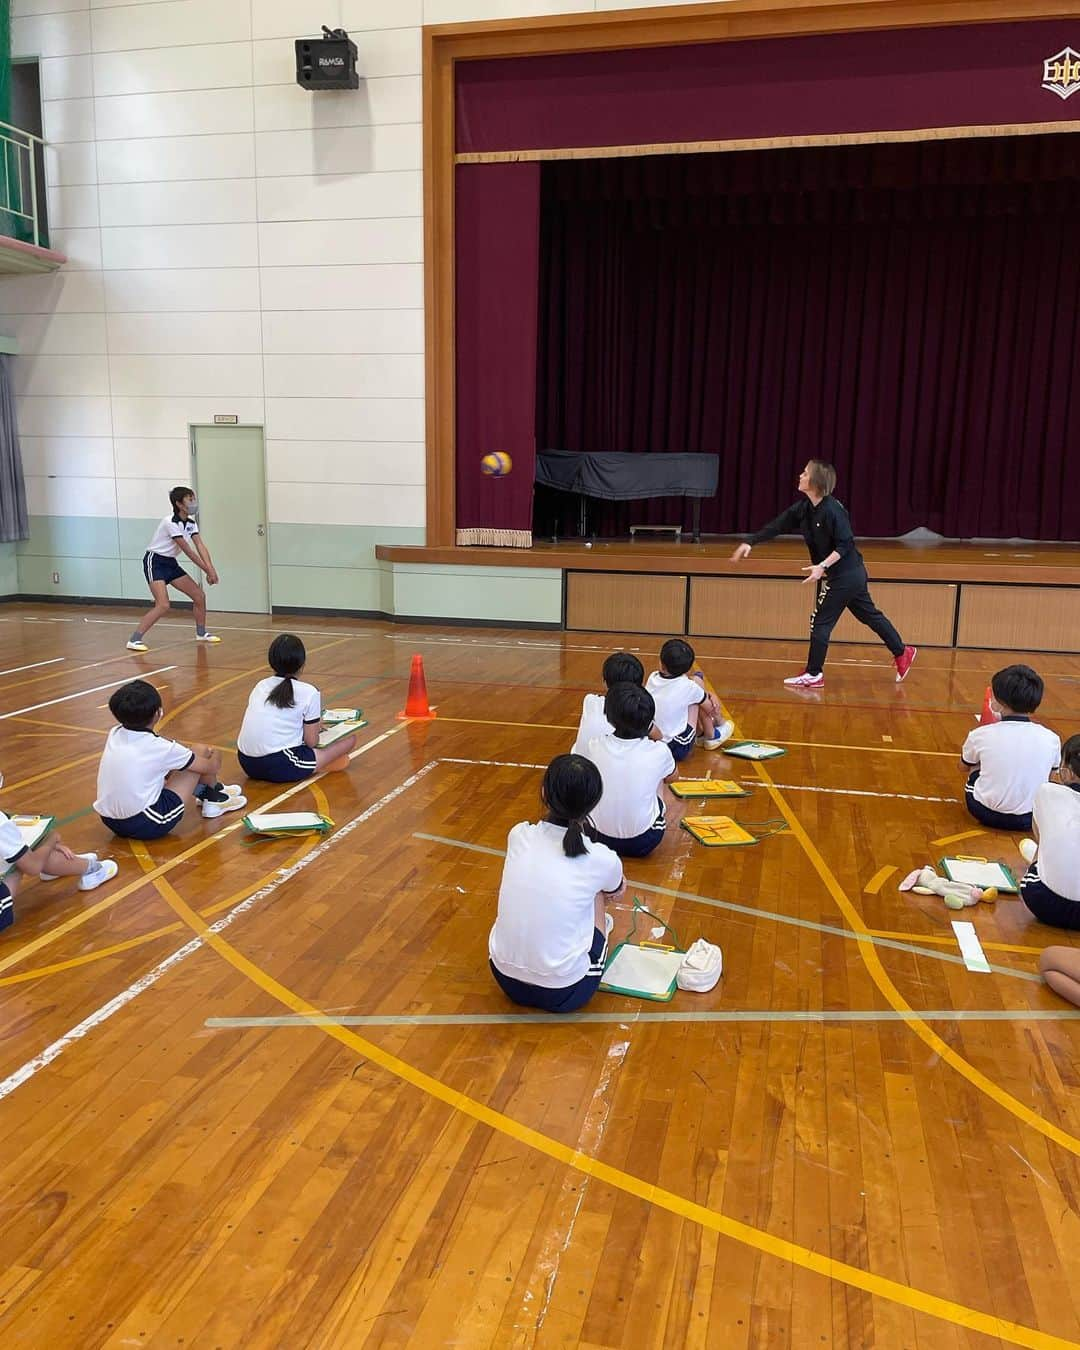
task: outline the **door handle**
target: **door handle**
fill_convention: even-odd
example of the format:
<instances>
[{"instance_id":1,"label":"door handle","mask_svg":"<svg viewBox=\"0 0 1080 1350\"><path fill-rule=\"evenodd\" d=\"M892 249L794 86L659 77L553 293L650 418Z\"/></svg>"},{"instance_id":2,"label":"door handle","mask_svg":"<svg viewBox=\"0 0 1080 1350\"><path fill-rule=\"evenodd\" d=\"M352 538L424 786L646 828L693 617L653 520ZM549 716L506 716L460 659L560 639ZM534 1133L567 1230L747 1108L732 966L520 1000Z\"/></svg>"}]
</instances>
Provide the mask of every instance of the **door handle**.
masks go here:
<instances>
[{"instance_id":1,"label":"door handle","mask_svg":"<svg viewBox=\"0 0 1080 1350\"><path fill-rule=\"evenodd\" d=\"M261 537L265 535L265 529L264 525L260 524L257 527L257 535Z\"/></svg>"}]
</instances>

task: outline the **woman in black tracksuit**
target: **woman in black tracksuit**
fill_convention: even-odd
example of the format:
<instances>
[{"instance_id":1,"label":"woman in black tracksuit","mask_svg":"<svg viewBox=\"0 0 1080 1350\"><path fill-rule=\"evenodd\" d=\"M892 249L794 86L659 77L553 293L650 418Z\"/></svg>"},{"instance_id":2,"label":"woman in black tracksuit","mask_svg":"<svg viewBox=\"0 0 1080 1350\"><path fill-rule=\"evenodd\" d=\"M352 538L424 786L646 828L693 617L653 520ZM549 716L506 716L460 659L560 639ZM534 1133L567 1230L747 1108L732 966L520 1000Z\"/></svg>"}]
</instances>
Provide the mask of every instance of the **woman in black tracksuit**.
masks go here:
<instances>
[{"instance_id":1,"label":"woman in black tracksuit","mask_svg":"<svg viewBox=\"0 0 1080 1350\"><path fill-rule=\"evenodd\" d=\"M731 559L738 561L749 555L753 545L786 533L802 532L813 564L803 570L808 574L804 581L817 583L816 605L811 618L811 637L805 671L784 681L791 688L821 688L824 682L823 667L832 630L845 609L876 633L893 655L898 683L905 678L917 654L917 648L905 644L887 617L872 603L864 561L856 546L846 509L831 495L836 483L835 468L822 460L810 459L800 476L798 486L804 497L735 549Z\"/></svg>"}]
</instances>

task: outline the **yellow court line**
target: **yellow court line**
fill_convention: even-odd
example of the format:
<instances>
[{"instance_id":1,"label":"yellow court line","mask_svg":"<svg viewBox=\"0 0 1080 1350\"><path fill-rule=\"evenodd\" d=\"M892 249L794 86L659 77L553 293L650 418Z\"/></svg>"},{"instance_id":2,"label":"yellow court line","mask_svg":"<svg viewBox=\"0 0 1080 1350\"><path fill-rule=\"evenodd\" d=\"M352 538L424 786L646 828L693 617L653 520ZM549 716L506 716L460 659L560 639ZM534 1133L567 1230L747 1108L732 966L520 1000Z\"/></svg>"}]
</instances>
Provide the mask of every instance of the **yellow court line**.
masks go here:
<instances>
[{"instance_id":1,"label":"yellow court line","mask_svg":"<svg viewBox=\"0 0 1080 1350\"><path fill-rule=\"evenodd\" d=\"M899 870L896 866L884 866L877 871L870 879L864 887L864 893L869 894L878 894L886 880Z\"/></svg>"},{"instance_id":2,"label":"yellow court line","mask_svg":"<svg viewBox=\"0 0 1080 1350\"><path fill-rule=\"evenodd\" d=\"M101 753L100 748L93 752L68 761L53 768L12 783L5 782L0 789L0 793L6 794L75 768L85 763L99 759Z\"/></svg>"},{"instance_id":3,"label":"yellow court line","mask_svg":"<svg viewBox=\"0 0 1080 1350\"><path fill-rule=\"evenodd\" d=\"M982 835L988 832L984 829L972 829L959 833L932 840L931 846L936 847L946 845Z\"/></svg>"},{"instance_id":4,"label":"yellow court line","mask_svg":"<svg viewBox=\"0 0 1080 1350\"><path fill-rule=\"evenodd\" d=\"M916 1311L1030 1350L1078 1350L1078 1343L1007 1320L853 1266L730 1217L596 1159L462 1093L344 1027L321 1021L319 1029L354 1053L478 1123L598 1181L762 1253ZM296 1015L324 1018L319 1008L285 986L218 935L187 904L167 880L159 879L154 883L162 897L199 937L231 966Z\"/></svg>"},{"instance_id":5,"label":"yellow court line","mask_svg":"<svg viewBox=\"0 0 1080 1350\"><path fill-rule=\"evenodd\" d=\"M805 748L823 748L883 754L919 755L934 757L943 757L958 760L959 756L957 751L941 752L923 749L906 749L893 746L878 745L872 746L790 741L773 738L775 744Z\"/></svg>"},{"instance_id":6,"label":"yellow court line","mask_svg":"<svg viewBox=\"0 0 1080 1350\"><path fill-rule=\"evenodd\" d=\"M86 663L80 666L68 667L62 672L52 672L3 686L3 692L35 683L39 683L61 678L88 670L110 665L120 661L132 659L133 653L125 652L124 654L111 658ZM164 644L161 648L155 649L155 656L158 651L164 652L183 644L175 642ZM132 678L138 678L138 672L134 672Z\"/></svg>"},{"instance_id":7,"label":"yellow court line","mask_svg":"<svg viewBox=\"0 0 1080 1350\"><path fill-rule=\"evenodd\" d=\"M871 937L922 944L934 944L955 948L956 944L955 936L925 935L908 932L896 932L883 930L867 929L867 935ZM986 950L1020 954L1031 957L1039 957L1045 948L1025 945L984 941L980 939L982 947Z\"/></svg>"},{"instance_id":8,"label":"yellow court line","mask_svg":"<svg viewBox=\"0 0 1080 1350\"><path fill-rule=\"evenodd\" d=\"M496 719L481 719L446 717L440 716L436 719L436 723L454 723L476 725L501 726L516 727L532 729L550 729L571 732L577 731L578 727L559 725L504 721Z\"/></svg>"},{"instance_id":9,"label":"yellow court line","mask_svg":"<svg viewBox=\"0 0 1080 1350\"><path fill-rule=\"evenodd\" d=\"M859 954L871 977L892 1008L903 1015L905 1022L930 1049L977 1088L1007 1111L1074 1155L1080 1156L1080 1140L1043 1117L1001 1087L966 1060L924 1022L902 996L887 973L876 948L870 943L858 943ZM849 925L857 933L869 937L869 929L760 760L752 763L764 785Z\"/></svg>"},{"instance_id":10,"label":"yellow court line","mask_svg":"<svg viewBox=\"0 0 1080 1350\"><path fill-rule=\"evenodd\" d=\"M84 966L150 943L163 937L183 930L184 924L177 922L130 939L85 953L71 959L0 978L0 988L36 980ZM232 906L265 884L283 868L291 867L318 842L317 837L303 843L299 849L244 891L235 893L220 901L214 903L199 912L205 918L209 918ZM320 792L316 800L326 801Z\"/></svg>"}]
</instances>

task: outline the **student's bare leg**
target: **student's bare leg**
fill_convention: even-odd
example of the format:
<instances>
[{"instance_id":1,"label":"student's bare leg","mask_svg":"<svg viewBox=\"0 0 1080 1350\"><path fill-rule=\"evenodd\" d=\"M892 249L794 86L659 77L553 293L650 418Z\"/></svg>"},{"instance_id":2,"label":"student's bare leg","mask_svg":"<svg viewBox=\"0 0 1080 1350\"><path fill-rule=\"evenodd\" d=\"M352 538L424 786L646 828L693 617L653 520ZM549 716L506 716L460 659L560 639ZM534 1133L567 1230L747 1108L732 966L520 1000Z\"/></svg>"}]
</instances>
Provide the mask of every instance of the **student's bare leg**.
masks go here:
<instances>
[{"instance_id":1,"label":"student's bare leg","mask_svg":"<svg viewBox=\"0 0 1080 1350\"><path fill-rule=\"evenodd\" d=\"M1053 991L1071 1003L1080 1006L1080 949L1063 946L1053 946L1045 949L1041 955L1039 963L1040 972L1048 985Z\"/></svg>"},{"instance_id":2,"label":"student's bare leg","mask_svg":"<svg viewBox=\"0 0 1080 1350\"><path fill-rule=\"evenodd\" d=\"M193 603L194 619L198 631L205 629L206 619L206 598L204 589L198 582L186 575L178 578L172 583L176 588L191 599Z\"/></svg>"},{"instance_id":3,"label":"student's bare leg","mask_svg":"<svg viewBox=\"0 0 1080 1350\"><path fill-rule=\"evenodd\" d=\"M316 772L321 772L338 764L338 760L347 762L347 756L354 750L358 738L354 733L341 738L328 747L315 749L316 765ZM343 763L340 767L346 767Z\"/></svg>"},{"instance_id":4,"label":"student's bare leg","mask_svg":"<svg viewBox=\"0 0 1080 1350\"><path fill-rule=\"evenodd\" d=\"M201 785L212 788L220 781L221 759L221 752L215 748L200 746L191 746L197 758L209 759L212 766L210 770L200 775L194 769L177 770L166 777L166 786L184 801L186 806L190 803L197 787Z\"/></svg>"},{"instance_id":5,"label":"student's bare leg","mask_svg":"<svg viewBox=\"0 0 1080 1350\"><path fill-rule=\"evenodd\" d=\"M152 626L169 611L170 607L166 583L162 581L150 581L149 584L155 604L143 617L136 630L136 634L139 638L143 638Z\"/></svg>"}]
</instances>

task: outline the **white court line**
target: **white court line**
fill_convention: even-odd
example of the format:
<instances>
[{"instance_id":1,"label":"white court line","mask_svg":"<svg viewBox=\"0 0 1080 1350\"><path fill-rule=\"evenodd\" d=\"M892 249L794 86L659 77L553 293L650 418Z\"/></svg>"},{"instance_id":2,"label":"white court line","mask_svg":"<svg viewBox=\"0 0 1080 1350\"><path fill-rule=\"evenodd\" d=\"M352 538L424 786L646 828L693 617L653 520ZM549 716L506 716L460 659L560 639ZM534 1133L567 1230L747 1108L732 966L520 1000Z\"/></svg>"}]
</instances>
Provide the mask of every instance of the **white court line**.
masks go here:
<instances>
[{"instance_id":1,"label":"white court line","mask_svg":"<svg viewBox=\"0 0 1080 1350\"><path fill-rule=\"evenodd\" d=\"M0 676L5 676L10 674L19 672L65 661L67 658L61 657L33 663L0 671Z\"/></svg>"},{"instance_id":2,"label":"white court line","mask_svg":"<svg viewBox=\"0 0 1080 1350\"><path fill-rule=\"evenodd\" d=\"M0 720L4 720L85 696L94 693L128 683L134 678L147 678L152 675L158 674L177 669L174 664L146 672L140 672L135 676L130 675L118 680L51 700L42 702L9 712L0 714Z\"/></svg>"},{"instance_id":3,"label":"white court line","mask_svg":"<svg viewBox=\"0 0 1080 1350\"><path fill-rule=\"evenodd\" d=\"M894 1009L774 1010L647 1011L635 1009L631 1012L583 1012L567 1014L520 1013L463 1014L279 1015L247 1017L207 1017L204 1022L206 1029L237 1030L257 1028L349 1027L431 1027L512 1025L516 1024L559 1025L588 1023L623 1026L641 1023L751 1023L866 1024L911 1021L911 1015ZM1080 1021L1080 1010L1073 1008L1049 1009L952 1009L918 1010L916 1015L922 1021L959 1022Z\"/></svg>"},{"instance_id":4,"label":"white court line","mask_svg":"<svg viewBox=\"0 0 1080 1350\"><path fill-rule=\"evenodd\" d=\"M160 980L170 970L206 944L200 936L185 944L124 990L92 1013L0 1082L1 1101L55 1060L70 1046L83 1038ZM375 814L436 766L439 761L432 761L398 787L394 789L329 838L325 843L288 868L280 869L275 879L245 899L209 927L209 931L216 934L227 928L244 913L310 864L333 844ZM352 752L350 760L372 749L408 725L404 722ZM284 792L263 807L272 806L316 780L307 779ZM216 839L239 827L243 822L237 822L216 834Z\"/></svg>"}]
</instances>

